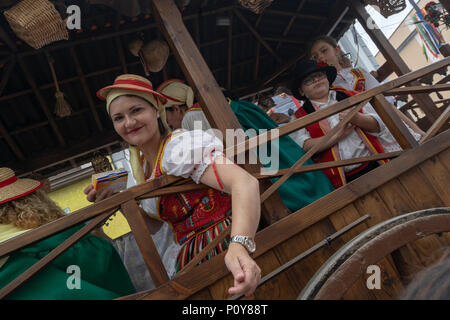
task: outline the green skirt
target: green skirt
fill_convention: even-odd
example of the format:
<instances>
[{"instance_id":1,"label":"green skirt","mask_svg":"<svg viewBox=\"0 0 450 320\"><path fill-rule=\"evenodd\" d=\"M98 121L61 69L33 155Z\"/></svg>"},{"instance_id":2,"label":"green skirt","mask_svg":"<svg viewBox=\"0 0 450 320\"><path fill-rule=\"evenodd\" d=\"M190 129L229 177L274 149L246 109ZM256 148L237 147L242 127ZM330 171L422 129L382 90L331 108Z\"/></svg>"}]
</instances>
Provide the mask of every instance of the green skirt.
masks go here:
<instances>
[{"instance_id":1,"label":"green skirt","mask_svg":"<svg viewBox=\"0 0 450 320\"><path fill-rule=\"evenodd\" d=\"M5 298L16 300L101 300L112 299L131 294L136 292L128 274L118 254L112 245L105 239L88 234L40 271L11 293ZM59 233L13 253L9 257L5 264L0 269L0 289L5 286L37 262L64 241L80 229L83 225L79 225Z\"/></svg>"}]
</instances>

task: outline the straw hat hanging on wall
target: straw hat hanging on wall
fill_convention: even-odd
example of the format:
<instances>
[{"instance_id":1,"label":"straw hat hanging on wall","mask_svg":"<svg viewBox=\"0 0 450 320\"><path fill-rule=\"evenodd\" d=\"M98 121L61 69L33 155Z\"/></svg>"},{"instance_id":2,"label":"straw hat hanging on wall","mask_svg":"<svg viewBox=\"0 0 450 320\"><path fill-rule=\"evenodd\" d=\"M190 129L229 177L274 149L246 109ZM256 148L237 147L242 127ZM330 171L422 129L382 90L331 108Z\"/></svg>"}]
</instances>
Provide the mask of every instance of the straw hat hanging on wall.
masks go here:
<instances>
[{"instance_id":1,"label":"straw hat hanging on wall","mask_svg":"<svg viewBox=\"0 0 450 320\"><path fill-rule=\"evenodd\" d=\"M164 40L160 39L153 40L145 44L142 40L138 39L133 41L129 43L129 49L132 54L140 58L146 75L148 76L151 72L158 72L162 70L166 63L169 55L169 48L167 44Z\"/></svg>"},{"instance_id":2,"label":"straw hat hanging on wall","mask_svg":"<svg viewBox=\"0 0 450 320\"><path fill-rule=\"evenodd\" d=\"M66 26L60 15L53 4L47 0L24 0L19 3L8 10L5 11L4 14L12 29L19 38L23 40L29 45L35 49L38 49L50 43L61 40L68 40L69 38Z\"/></svg>"}]
</instances>

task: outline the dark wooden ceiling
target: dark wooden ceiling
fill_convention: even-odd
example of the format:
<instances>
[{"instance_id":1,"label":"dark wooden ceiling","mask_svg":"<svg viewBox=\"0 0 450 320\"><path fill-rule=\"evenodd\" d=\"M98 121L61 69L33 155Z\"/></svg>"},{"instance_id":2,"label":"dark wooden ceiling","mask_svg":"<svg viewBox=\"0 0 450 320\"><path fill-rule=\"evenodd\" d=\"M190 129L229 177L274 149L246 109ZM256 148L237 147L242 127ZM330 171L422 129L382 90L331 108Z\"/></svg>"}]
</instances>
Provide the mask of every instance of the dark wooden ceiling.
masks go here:
<instances>
[{"instance_id":1,"label":"dark wooden ceiling","mask_svg":"<svg viewBox=\"0 0 450 320\"><path fill-rule=\"evenodd\" d=\"M26 174L33 171L49 176L80 165L89 161L94 151L100 149L108 153L121 149L120 139L114 132L103 103L95 97L95 92L102 87L113 82L114 78L121 73L145 74L139 60L128 51L128 43L138 37L148 41L156 38L160 35L152 14L144 10L136 17L123 16L112 8L79 0L57 2L67 5L78 4L82 10L82 31L69 31L70 39L50 44L39 50L33 49L15 35L2 13L0 17L0 166L12 167L18 174ZM192 0L182 11L183 20L220 86L229 89L237 95L241 96L288 79L297 71L294 64L286 64L303 57L306 45L312 38L333 29L332 36L340 38L354 20L350 11L336 24L345 9L342 1L326 0L276 0L260 16L241 7L236 0ZM46 57L47 52L53 57L60 88L73 110L72 116L59 118L54 114L55 98L55 87ZM165 67L161 72L150 74L149 78L155 87L167 78L185 78L172 53ZM231 17L231 26L219 26L216 20L221 17ZM0 1L2 12L20 1Z\"/></svg>"}]
</instances>

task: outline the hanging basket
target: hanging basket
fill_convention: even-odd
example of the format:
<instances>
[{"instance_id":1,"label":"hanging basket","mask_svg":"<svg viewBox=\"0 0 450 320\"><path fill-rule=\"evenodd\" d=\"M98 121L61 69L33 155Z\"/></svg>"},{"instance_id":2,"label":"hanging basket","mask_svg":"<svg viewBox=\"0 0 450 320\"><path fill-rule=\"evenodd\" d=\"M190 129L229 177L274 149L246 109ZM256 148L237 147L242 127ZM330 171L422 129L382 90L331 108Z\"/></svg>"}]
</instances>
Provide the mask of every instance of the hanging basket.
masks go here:
<instances>
[{"instance_id":1,"label":"hanging basket","mask_svg":"<svg viewBox=\"0 0 450 320\"><path fill-rule=\"evenodd\" d=\"M93 157L91 160L92 165L95 173L100 173L109 171L113 170L110 162L107 157L99 152L95 152Z\"/></svg>"},{"instance_id":2,"label":"hanging basket","mask_svg":"<svg viewBox=\"0 0 450 320\"><path fill-rule=\"evenodd\" d=\"M258 14L262 13L264 9L265 9L272 4L273 0L238 0L241 5L242 6L248 9L249 9L255 13Z\"/></svg>"},{"instance_id":3,"label":"hanging basket","mask_svg":"<svg viewBox=\"0 0 450 320\"><path fill-rule=\"evenodd\" d=\"M375 6L379 8L379 12L386 18L387 18L392 15L396 14L402 11L406 8L406 0L365 0L365 4Z\"/></svg>"},{"instance_id":4,"label":"hanging basket","mask_svg":"<svg viewBox=\"0 0 450 320\"><path fill-rule=\"evenodd\" d=\"M35 49L38 49L50 43L61 40L68 40L69 36L67 31L66 26L57 10L51 2L47 0L24 0L19 3L10 9L5 11L4 14L12 29L18 37Z\"/></svg>"}]
</instances>

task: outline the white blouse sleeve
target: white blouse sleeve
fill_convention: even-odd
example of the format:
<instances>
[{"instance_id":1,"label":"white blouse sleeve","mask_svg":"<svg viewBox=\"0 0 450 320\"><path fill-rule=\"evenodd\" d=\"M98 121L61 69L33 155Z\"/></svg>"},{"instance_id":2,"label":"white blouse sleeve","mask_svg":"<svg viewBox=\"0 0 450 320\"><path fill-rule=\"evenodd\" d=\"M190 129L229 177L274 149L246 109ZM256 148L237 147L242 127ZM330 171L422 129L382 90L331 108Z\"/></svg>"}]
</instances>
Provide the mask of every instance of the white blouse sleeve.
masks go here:
<instances>
[{"instance_id":1,"label":"white blouse sleeve","mask_svg":"<svg viewBox=\"0 0 450 320\"><path fill-rule=\"evenodd\" d=\"M216 137L201 130L186 131L180 130L173 133L174 136L170 139L165 148L161 164L163 172L169 175L180 176L184 178L191 178L195 183L199 183L201 177L206 169L216 157L223 154L223 143Z\"/></svg>"}]
</instances>

